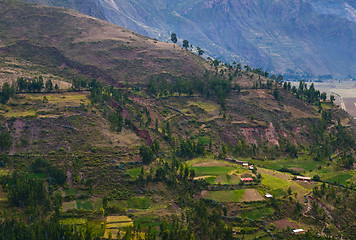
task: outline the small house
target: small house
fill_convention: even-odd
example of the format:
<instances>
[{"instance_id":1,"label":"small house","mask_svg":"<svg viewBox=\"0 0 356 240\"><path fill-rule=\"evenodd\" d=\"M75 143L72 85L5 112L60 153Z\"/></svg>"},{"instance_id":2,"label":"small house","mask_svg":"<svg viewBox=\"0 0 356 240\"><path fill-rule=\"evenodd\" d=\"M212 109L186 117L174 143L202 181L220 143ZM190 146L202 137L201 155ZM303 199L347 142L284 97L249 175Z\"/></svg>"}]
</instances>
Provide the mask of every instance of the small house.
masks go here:
<instances>
[{"instance_id":1,"label":"small house","mask_svg":"<svg viewBox=\"0 0 356 240\"><path fill-rule=\"evenodd\" d=\"M247 163L243 163L242 166L243 164L243 168L246 168L250 165Z\"/></svg>"},{"instance_id":2,"label":"small house","mask_svg":"<svg viewBox=\"0 0 356 240\"><path fill-rule=\"evenodd\" d=\"M293 229L293 234L301 234L306 232L302 229L295 229L294 231Z\"/></svg>"},{"instance_id":3,"label":"small house","mask_svg":"<svg viewBox=\"0 0 356 240\"><path fill-rule=\"evenodd\" d=\"M251 164L249 167L250 170L253 170L254 168L253 164L252 166Z\"/></svg>"},{"instance_id":4,"label":"small house","mask_svg":"<svg viewBox=\"0 0 356 240\"><path fill-rule=\"evenodd\" d=\"M253 178L241 178L241 181L246 182L253 182Z\"/></svg>"},{"instance_id":5,"label":"small house","mask_svg":"<svg viewBox=\"0 0 356 240\"><path fill-rule=\"evenodd\" d=\"M311 177L297 176L296 179L302 181L311 181Z\"/></svg>"},{"instance_id":6,"label":"small house","mask_svg":"<svg viewBox=\"0 0 356 240\"><path fill-rule=\"evenodd\" d=\"M267 198L272 198L274 196L268 193L266 193L265 196Z\"/></svg>"}]
</instances>

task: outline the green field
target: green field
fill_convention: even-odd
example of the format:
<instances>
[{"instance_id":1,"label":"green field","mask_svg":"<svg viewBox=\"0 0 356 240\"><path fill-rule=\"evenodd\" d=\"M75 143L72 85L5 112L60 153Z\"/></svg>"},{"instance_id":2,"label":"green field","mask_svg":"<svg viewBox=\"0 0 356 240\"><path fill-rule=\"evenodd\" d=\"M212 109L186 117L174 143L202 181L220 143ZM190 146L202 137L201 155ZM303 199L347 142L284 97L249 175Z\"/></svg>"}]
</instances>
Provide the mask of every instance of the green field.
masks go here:
<instances>
[{"instance_id":1,"label":"green field","mask_svg":"<svg viewBox=\"0 0 356 240\"><path fill-rule=\"evenodd\" d=\"M353 177L354 176L348 173L343 173L341 174L340 174L329 179L326 180L333 183L337 183L345 185L349 183L346 181Z\"/></svg>"},{"instance_id":2,"label":"green field","mask_svg":"<svg viewBox=\"0 0 356 240\"><path fill-rule=\"evenodd\" d=\"M88 210L93 210L94 208L94 207L93 203L89 200L76 200L77 204L77 208L79 209Z\"/></svg>"},{"instance_id":3,"label":"green field","mask_svg":"<svg viewBox=\"0 0 356 240\"><path fill-rule=\"evenodd\" d=\"M235 190L217 191L208 191L204 193L203 197L207 199L211 199L216 201L219 202L239 202L239 201L242 197L245 191L244 189L239 189L241 190Z\"/></svg>"},{"instance_id":4,"label":"green field","mask_svg":"<svg viewBox=\"0 0 356 240\"><path fill-rule=\"evenodd\" d=\"M136 179L141 170L141 168L139 167L137 168L132 168L127 170L127 172L132 178Z\"/></svg>"},{"instance_id":5,"label":"green field","mask_svg":"<svg viewBox=\"0 0 356 240\"><path fill-rule=\"evenodd\" d=\"M237 176L233 175L226 174L226 175L217 176L214 181L215 184L237 184L242 180L240 180L241 178Z\"/></svg>"},{"instance_id":6,"label":"green field","mask_svg":"<svg viewBox=\"0 0 356 240\"><path fill-rule=\"evenodd\" d=\"M144 228L152 227L153 228L158 227L160 225L160 221L159 217L148 215L150 216L144 216L134 220L134 226L140 226Z\"/></svg>"},{"instance_id":7,"label":"green field","mask_svg":"<svg viewBox=\"0 0 356 240\"><path fill-rule=\"evenodd\" d=\"M274 212L272 208L268 207L266 207L262 208L254 209L250 211L245 211L241 213L241 216L245 218L248 218L254 220L260 219L261 217L269 215L273 213Z\"/></svg>"},{"instance_id":8,"label":"green field","mask_svg":"<svg viewBox=\"0 0 356 240\"><path fill-rule=\"evenodd\" d=\"M280 188L277 189L275 189L268 192L274 197L278 197L276 198L281 197L288 195L286 194L288 193L284 190Z\"/></svg>"},{"instance_id":9,"label":"green field","mask_svg":"<svg viewBox=\"0 0 356 240\"><path fill-rule=\"evenodd\" d=\"M135 197L127 200L128 207L132 209L148 209L150 206L150 198L148 197L142 197L144 198L139 197Z\"/></svg>"},{"instance_id":10,"label":"green field","mask_svg":"<svg viewBox=\"0 0 356 240\"><path fill-rule=\"evenodd\" d=\"M291 184L291 182L275 177L266 174L262 174L262 181L261 183L266 186L270 189L274 190L275 189L284 189L288 188Z\"/></svg>"},{"instance_id":11,"label":"green field","mask_svg":"<svg viewBox=\"0 0 356 240\"><path fill-rule=\"evenodd\" d=\"M301 172L315 170L325 165L323 162L315 161L308 155L303 155L295 159L283 159L264 161L253 160L253 162L259 166L263 167L268 169L279 170L282 168L286 168L297 169L301 171Z\"/></svg>"},{"instance_id":12,"label":"green field","mask_svg":"<svg viewBox=\"0 0 356 240\"><path fill-rule=\"evenodd\" d=\"M209 175L214 176L225 175L229 172L234 170L238 168L236 167L192 167L195 171L196 176L205 176Z\"/></svg>"},{"instance_id":13,"label":"green field","mask_svg":"<svg viewBox=\"0 0 356 240\"><path fill-rule=\"evenodd\" d=\"M67 218L60 220L61 223L67 225L82 225L87 223L87 219L83 218Z\"/></svg>"}]
</instances>

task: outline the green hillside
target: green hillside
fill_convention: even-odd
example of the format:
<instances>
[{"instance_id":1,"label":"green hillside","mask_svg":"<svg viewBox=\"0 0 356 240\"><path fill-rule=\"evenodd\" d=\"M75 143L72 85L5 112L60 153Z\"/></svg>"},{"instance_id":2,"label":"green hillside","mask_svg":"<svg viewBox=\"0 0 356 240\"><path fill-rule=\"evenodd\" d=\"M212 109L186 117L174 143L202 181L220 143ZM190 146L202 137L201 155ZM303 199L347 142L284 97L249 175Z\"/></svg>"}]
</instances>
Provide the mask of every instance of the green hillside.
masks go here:
<instances>
[{"instance_id":1,"label":"green hillside","mask_svg":"<svg viewBox=\"0 0 356 240\"><path fill-rule=\"evenodd\" d=\"M0 239L242 239L315 239L341 236L345 239L354 239L355 207L352 203L355 198L355 138L352 118L316 90L304 82L297 88L261 70L247 67L243 71L239 64L227 65L212 60L208 61L176 45L158 42L117 26L66 9L37 6L11 1L0 1L0 8L0 103ZM308 233L301 235L291 235L291 228L304 228ZM255 165L252 171L232 160L236 159ZM296 174L313 178L312 182L295 181ZM252 178L253 182L243 182L240 178ZM274 196L271 200L264 197L268 192Z\"/></svg>"}]
</instances>

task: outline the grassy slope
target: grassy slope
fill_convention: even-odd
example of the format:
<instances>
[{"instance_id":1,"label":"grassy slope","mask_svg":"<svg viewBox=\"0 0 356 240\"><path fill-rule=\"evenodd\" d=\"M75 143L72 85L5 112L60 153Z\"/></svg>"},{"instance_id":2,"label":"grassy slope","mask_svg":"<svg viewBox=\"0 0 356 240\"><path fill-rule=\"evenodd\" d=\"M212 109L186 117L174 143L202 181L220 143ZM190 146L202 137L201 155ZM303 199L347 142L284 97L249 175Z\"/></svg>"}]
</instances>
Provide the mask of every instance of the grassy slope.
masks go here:
<instances>
[{"instance_id":1,"label":"grassy slope","mask_svg":"<svg viewBox=\"0 0 356 240\"><path fill-rule=\"evenodd\" d=\"M67 194L74 196L89 193L86 180L94 180L92 194L99 197L113 189L133 191L130 181L136 177L140 169L129 163L139 161L138 148L144 142L127 128L121 134L111 131L100 106L88 106L89 101L87 92L43 94L29 94L19 95L6 106L0 106L0 120L3 126L7 125L14 137L14 143L11 149L12 156L9 166L25 169L27 165L40 154L55 164L71 173L71 184L82 191ZM313 108L288 93L281 91L284 100L276 101L271 94L271 90L261 89L245 89L240 93L233 91L227 100L227 108L226 119L219 112L221 107L212 100L207 100L198 96L189 97L153 98L141 92L134 92L126 88L132 102L127 107L133 119L143 106L147 106L153 121L148 128L152 137L161 139L163 151L168 149L163 137L154 131L154 123L157 118L161 127L165 120L171 120L172 131L175 137L203 138L206 144L213 139L212 156L217 151L220 142L235 144L240 137L251 143L261 143L278 141L282 137L304 144L310 143L314 140L309 138L307 126L321 115ZM96 54L95 44L101 47L110 45L117 36L105 35L105 40L100 40L103 36L99 33L95 35L87 33L84 23L93 22L100 27L105 23L82 16L79 21L83 25L84 29L80 36L72 39L73 48L67 48L65 41L61 43L56 42L62 36L48 34L54 42L48 42L38 36L31 36L32 32L22 29L25 37L33 37L38 45L52 44L58 46L60 53L52 48L38 48L46 61L37 56L37 52L31 50L34 43L18 43L18 39L9 33L15 29L21 30L15 21L9 19L10 13L5 13L5 19L10 22L1 43L3 47L1 51L8 61L14 60L9 55L23 58L14 76L29 71L42 71L51 72L53 78L58 73L60 80L66 81L65 76L73 76L72 69L58 66L68 59L83 67L89 77L94 69L104 70L103 80L114 81L110 76L117 68L111 64L113 53L109 52L107 57L94 59L91 53ZM176 206L168 207L175 199L161 184L146 187L148 192L157 192L148 201L130 197L124 204L118 204L122 208L132 207L138 209L134 221L145 215L169 216L173 212L180 212ZM231 176L236 169L238 175L243 174L243 170L228 163L216 160L212 165L206 164L206 158L191 160L188 165L196 169L197 176L210 175L210 183L237 184L240 178ZM298 200L303 201L302 197L311 188L293 182L278 173L265 170L259 191L263 193L270 190L277 197L283 197L290 185L293 193L298 193ZM172 53L176 59L185 56L180 62L198 58L178 49L165 48L166 44L156 43L152 40L138 41L143 37L132 34L137 39L129 44L148 44L144 47L152 54ZM315 171L320 164L308 159L278 160L274 162L254 160L266 168L297 167ZM63 17L63 24L72 24L73 19L78 19L77 13L67 16L64 10L55 10L43 7L35 8L20 4L15 6L25 11L19 19L29 18L25 14L32 14L37 9L43 18L48 20L49 12ZM66 208L101 209L97 199L85 199L77 201L68 201ZM244 87L250 87L257 78L249 73L244 73L232 81ZM133 80L145 81L146 75L126 67L121 70ZM262 211L258 210L245 211L244 216L254 219L272 212L269 207ZM137 65L139 69L153 75L159 73L153 64L145 67ZM77 36L78 29L72 31L67 27L57 26L59 33ZM184 72L189 75L196 71L189 66L188 70L177 64L176 75ZM228 192L222 197L237 200L242 197L242 190L239 194ZM329 177L344 182L350 174L346 173L338 178L339 172ZM132 33L110 25L108 30L119 29L117 33ZM140 48L124 50L132 54L140 54ZM320 174L324 181L328 174L327 169L321 169ZM87 46L93 46L85 56L80 54ZM185 116L165 107L170 106L185 113ZM143 54L144 61L149 63L152 59ZM36 63L32 66L26 66L25 61ZM14 70L13 64L1 62ZM19 14L17 8L13 8L14 14ZM49 103L43 104L44 95ZM89 45L95 38L97 43ZM29 46L30 52L24 46ZM124 168L119 168L123 162ZM34 26L33 31L39 29Z\"/></svg>"},{"instance_id":2,"label":"grassy slope","mask_svg":"<svg viewBox=\"0 0 356 240\"><path fill-rule=\"evenodd\" d=\"M0 58L14 57L30 61L33 65L26 68L44 70L62 76L69 76L74 73L79 73L102 79L111 82L124 81L136 82L148 79L155 75L178 76L190 77L194 75L202 75L205 71L200 59L177 46L171 44L159 42L137 34L121 27L89 17L71 10L30 5L14 1L1 1L0 6L0 24L2 31L0 37Z\"/></svg>"}]
</instances>

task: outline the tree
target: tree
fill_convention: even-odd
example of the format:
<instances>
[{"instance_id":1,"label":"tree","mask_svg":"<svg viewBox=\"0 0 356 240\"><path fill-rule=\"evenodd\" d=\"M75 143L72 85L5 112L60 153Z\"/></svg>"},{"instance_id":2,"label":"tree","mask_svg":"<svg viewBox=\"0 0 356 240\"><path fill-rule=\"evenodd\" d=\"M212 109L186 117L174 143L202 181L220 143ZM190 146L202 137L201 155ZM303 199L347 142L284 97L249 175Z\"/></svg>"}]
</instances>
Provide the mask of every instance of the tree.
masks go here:
<instances>
[{"instance_id":1,"label":"tree","mask_svg":"<svg viewBox=\"0 0 356 240\"><path fill-rule=\"evenodd\" d=\"M189 175L191 179L194 179L195 175L195 170L194 169L190 169L189 171Z\"/></svg>"},{"instance_id":2,"label":"tree","mask_svg":"<svg viewBox=\"0 0 356 240\"><path fill-rule=\"evenodd\" d=\"M171 36L171 40L173 43L177 43L177 39L178 41L176 33L172 33Z\"/></svg>"},{"instance_id":3,"label":"tree","mask_svg":"<svg viewBox=\"0 0 356 240\"><path fill-rule=\"evenodd\" d=\"M13 140L11 135L10 132L6 131L4 132L0 132L0 151L2 151L6 150L11 147Z\"/></svg>"},{"instance_id":4,"label":"tree","mask_svg":"<svg viewBox=\"0 0 356 240\"><path fill-rule=\"evenodd\" d=\"M283 81L283 77L284 76L280 75L276 78L276 82L279 84L281 84Z\"/></svg>"},{"instance_id":5,"label":"tree","mask_svg":"<svg viewBox=\"0 0 356 240\"><path fill-rule=\"evenodd\" d=\"M273 95L276 100L279 100L279 92L277 87L276 87L273 92Z\"/></svg>"},{"instance_id":6,"label":"tree","mask_svg":"<svg viewBox=\"0 0 356 240\"><path fill-rule=\"evenodd\" d=\"M199 56L200 56L204 54L204 51L199 47L197 47L197 51Z\"/></svg>"},{"instance_id":7,"label":"tree","mask_svg":"<svg viewBox=\"0 0 356 240\"><path fill-rule=\"evenodd\" d=\"M323 100L325 103L327 96L327 95L324 91L323 94L322 92L320 96L321 100Z\"/></svg>"},{"instance_id":8,"label":"tree","mask_svg":"<svg viewBox=\"0 0 356 240\"><path fill-rule=\"evenodd\" d=\"M321 180L319 175L314 175L312 179L314 180L312 181L316 181L319 182Z\"/></svg>"},{"instance_id":9,"label":"tree","mask_svg":"<svg viewBox=\"0 0 356 240\"><path fill-rule=\"evenodd\" d=\"M330 95L330 100L332 104L335 100L335 96L334 95Z\"/></svg>"},{"instance_id":10,"label":"tree","mask_svg":"<svg viewBox=\"0 0 356 240\"><path fill-rule=\"evenodd\" d=\"M189 46L189 41L187 40L183 40L183 46L186 50Z\"/></svg>"},{"instance_id":11,"label":"tree","mask_svg":"<svg viewBox=\"0 0 356 240\"><path fill-rule=\"evenodd\" d=\"M2 104L6 104L9 99L15 95L16 89L14 87L10 87L10 85L6 82L5 82L2 87L0 94L0 101Z\"/></svg>"},{"instance_id":12,"label":"tree","mask_svg":"<svg viewBox=\"0 0 356 240\"><path fill-rule=\"evenodd\" d=\"M103 198L103 208L106 209L108 204L108 198L106 194Z\"/></svg>"},{"instance_id":13,"label":"tree","mask_svg":"<svg viewBox=\"0 0 356 240\"><path fill-rule=\"evenodd\" d=\"M148 164L151 163L154 159L154 155L151 148L145 145L143 145L140 147L140 151L139 155L142 157L142 161L144 164Z\"/></svg>"},{"instance_id":14,"label":"tree","mask_svg":"<svg viewBox=\"0 0 356 240\"><path fill-rule=\"evenodd\" d=\"M53 84L51 80L50 79L46 81L45 87L48 92L51 92L53 89Z\"/></svg>"}]
</instances>

